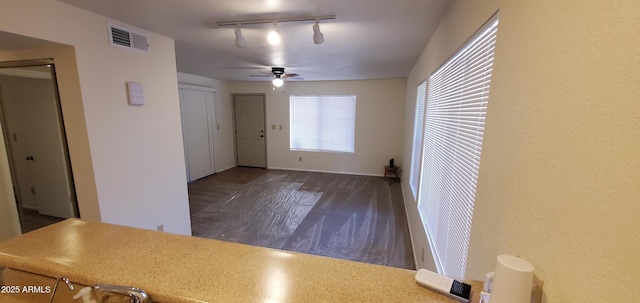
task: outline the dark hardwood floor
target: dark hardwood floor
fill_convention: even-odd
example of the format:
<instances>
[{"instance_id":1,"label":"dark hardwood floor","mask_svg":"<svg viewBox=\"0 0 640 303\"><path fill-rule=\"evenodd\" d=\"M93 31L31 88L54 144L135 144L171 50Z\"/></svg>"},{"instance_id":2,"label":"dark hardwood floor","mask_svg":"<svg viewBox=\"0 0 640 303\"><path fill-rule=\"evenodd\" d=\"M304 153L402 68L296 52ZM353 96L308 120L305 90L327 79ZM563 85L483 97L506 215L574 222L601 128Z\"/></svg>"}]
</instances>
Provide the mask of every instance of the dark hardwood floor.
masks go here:
<instances>
[{"instance_id":1,"label":"dark hardwood floor","mask_svg":"<svg viewBox=\"0 0 640 303\"><path fill-rule=\"evenodd\" d=\"M37 210L28 209L24 208L23 211L23 221L25 232L29 232L49 225L63 221L66 219L54 217L39 214Z\"/></svg>"},{"instance_id":2,"label":"dark hardwood floor","mask_svg":"<svg viewBox=\"0 0 640 303\"><path fill-rule=\"evenodd\" d=\"M192 224L192 232L194 236L286 250L415 270L400 184L380 177L361 176L237 167L190 183L188 187Z\"/></svg>"}]
</instances>

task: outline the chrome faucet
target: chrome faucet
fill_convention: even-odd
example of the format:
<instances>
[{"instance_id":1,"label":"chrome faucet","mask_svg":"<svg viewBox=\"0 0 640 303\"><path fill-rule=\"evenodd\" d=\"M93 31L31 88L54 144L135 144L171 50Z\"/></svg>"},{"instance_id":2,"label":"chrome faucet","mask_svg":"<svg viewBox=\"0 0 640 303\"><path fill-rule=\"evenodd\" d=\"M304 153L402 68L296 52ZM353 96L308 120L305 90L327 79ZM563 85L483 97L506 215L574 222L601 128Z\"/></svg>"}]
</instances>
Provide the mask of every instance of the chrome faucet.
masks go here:
<instances>
[{"instance_id":1,"label":"chrome faucet","mask_svg":"<svg viewBox=\"0 0 640 303\"><path fill-rule=\"evenodd\" d=\"M74 286L68 278L64 277L59 277L61 278L57 278L52 292L50 297L49 302L50 303L53 301L59 282L61 281L65 282L65 283L69 289L70 290L74 290Z\"/></svg>"},{"instance_id":2,"label":"chrome faucet","mask_svg":"<svg viewBox=\"0 0 640 303\"><path fill-rule=\"evenodd\" d=\"M111 285L103 284L97 284L90 287L96 290L128 296L131 300L132 303L149 303L150 299L149 295L143 290L138 288L122 286ZM50 298L49 303L53 302L54 297L58 286L59 282L62 281L66 284L69 290L74 290L74 286L68 278L64 277L59 277L61 278L57 278ZM89 288L87 286L87 291ZM81 292L85 290L83 289Z\"/></svg>"},{"instance_id":3,"label":"chrome faucet","mask_svg":"<svg viewBox=\"0 0 640 303\"><path fill-rule=\"evenodd\" d=\"M149 295L143 290L138 288L121 286L101 284L92 285L95 290L101 290L101 291L113 293L125 295L130 297L132 303L149 303Z\"/></svg>"}]
</instances>

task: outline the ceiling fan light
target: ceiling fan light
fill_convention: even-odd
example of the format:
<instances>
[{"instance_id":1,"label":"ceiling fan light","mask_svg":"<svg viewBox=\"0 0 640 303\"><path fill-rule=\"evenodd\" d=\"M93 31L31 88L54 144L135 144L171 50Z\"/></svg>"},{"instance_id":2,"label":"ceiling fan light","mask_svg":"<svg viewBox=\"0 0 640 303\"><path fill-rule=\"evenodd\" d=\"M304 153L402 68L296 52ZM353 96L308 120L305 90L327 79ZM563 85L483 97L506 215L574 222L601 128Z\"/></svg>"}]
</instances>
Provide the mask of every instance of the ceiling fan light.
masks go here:
<instances>
[{"instance_id":1,"label":"ceiling fan light","mask_svg":"<svg viewBox=\"0 0 640 303\"><path fill-rule=\"evenodd\" d=\"M247 44L246 40L245 39L242 34L240 27L239 26L234 29L235 37L236 37L235 41L235 45L239 48L244 48Z\"/></svg>"},{"instance_id":2,"label":"ceiling fan light","mask_svg":"<svg viewBox=\"0 0 640 303\"><path fill-rule=\"evenodd\" d=\"M274 26L273 30L268 33L267 38L268 42L272 45L276 45L280 44L281 40L281 36L280 31L277 26L277 22L274 22Z\"/></svg>"},{"instance_id":3,"label":"ceiling fan light","mask_svg":"<svg viewBox=\"0 0 640 303\"><path fill-rule=\"evenodd\" d=\"M313 39L315 44L322 44L324 41L324 37L322 32L320 31L319 24L316 22L313 26L313 33L314 31Z\"/></svg>"},{"instance_id":4,"label":"ceiling fan light","mask_svg":"<svg viewBox=\"0 0 640 303\"><path fill-rule=\"evenodd\" d=\"M272 83L275 87L279 87L278 88L283 86L284 82L280 77L279 77L272 79Z\"/></svg>"}]
</instances>

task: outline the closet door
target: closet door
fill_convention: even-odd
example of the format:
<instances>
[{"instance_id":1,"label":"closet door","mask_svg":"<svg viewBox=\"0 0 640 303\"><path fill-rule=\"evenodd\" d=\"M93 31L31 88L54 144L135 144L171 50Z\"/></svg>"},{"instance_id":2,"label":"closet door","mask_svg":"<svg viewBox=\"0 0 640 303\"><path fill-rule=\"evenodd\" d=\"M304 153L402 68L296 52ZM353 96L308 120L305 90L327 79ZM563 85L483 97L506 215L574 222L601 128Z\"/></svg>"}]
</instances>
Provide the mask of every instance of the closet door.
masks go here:
<instances>
[{"instance_id":1,"label":"closet door","mask_svg":"<svg viewBox=\"0 0 640 303\"><path fill-rule=\"evenodd\" d=\"M214 90L210 88L187 85L179 85L179 92L183 134L187 179L190 182L215 173L215 150L214 145L215 121Z\"/></svg>"}]
</instances>

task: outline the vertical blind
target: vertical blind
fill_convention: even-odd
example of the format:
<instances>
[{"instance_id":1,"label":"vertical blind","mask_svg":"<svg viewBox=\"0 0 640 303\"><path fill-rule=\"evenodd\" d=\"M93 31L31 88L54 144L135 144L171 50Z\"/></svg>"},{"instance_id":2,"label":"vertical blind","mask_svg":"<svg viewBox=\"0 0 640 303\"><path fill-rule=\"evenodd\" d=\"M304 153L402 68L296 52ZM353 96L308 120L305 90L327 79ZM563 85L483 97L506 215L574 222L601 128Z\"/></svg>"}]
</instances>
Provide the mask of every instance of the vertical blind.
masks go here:
<instances>
[{"instance_id":1,"label":"vertical blind","mask_svg":"<svg viewBox=\"0 0 640 303\"><path fill-rule=\"evenodd\" d=\"M415 199L417 199L418 185L420 171L421 153L423 142L423 131L426 96L426 80L418 86L414 124L413 143L410 174L410 186Z\"/></svg>"},{"instance_id":2,"label":"vertical blind","mask_svg":"<svg viewBox=\"0 0 640 303\"><path fill-rule=\"evenodd\" d=\"M422 166L419 193L419 211L424 224L439 272L444 275L464 279L465 273L478 174L492 71L498 20L495 15L469 42L441 67L430 76L425 123Z\"/></svg>"},{"instance_id":3,"label":"vertical blind","mask_svg":"<svg viewBox=\"0 0 640 303\"><path fill-rule=\"evenodd\" d=\"M290 150L339 152L354 153L355 137L355 122L356 96L296 96L292 95L290 98Z\"/></svg>"}]
</instances>

